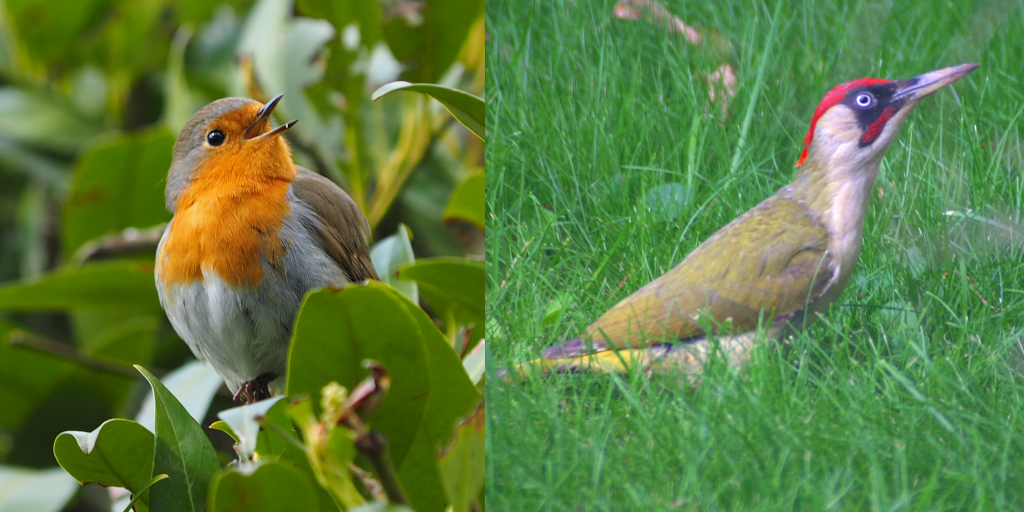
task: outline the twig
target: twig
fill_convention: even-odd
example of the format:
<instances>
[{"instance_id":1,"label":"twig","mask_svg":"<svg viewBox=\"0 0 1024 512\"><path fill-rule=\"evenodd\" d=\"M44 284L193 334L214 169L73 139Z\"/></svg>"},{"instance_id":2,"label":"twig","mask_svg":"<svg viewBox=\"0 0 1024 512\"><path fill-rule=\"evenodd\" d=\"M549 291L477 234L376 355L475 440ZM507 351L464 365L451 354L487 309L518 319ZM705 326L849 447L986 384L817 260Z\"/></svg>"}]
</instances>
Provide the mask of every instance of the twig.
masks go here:
<instances>
[{"instance_id":1,"label":"twig","mask_svg":"<svg viewBox=\"0 0 1024 512\"><path fill-rule=\"evenodd\" d=\"M378 501L386 501L387 496L384 491L382 484L374 478L372 474L366 471L353 463L349 463L349 470L359 478L370 494Z\"/></svg>"},{"instance_id":2,"label":"twig","mask_svg":"<svg viewBox=\"0 0 1024 512\"><path fill-rule=\"evenodd\" d=\"M21 331L14 331L7 337L11 347L21 347L67 360L86 367L99 371L121 375L136 379L145 380L131 365L104 360L85 355L65 344L50 340ZM166 372L156 370L152 372L159 377L163 376Z\"/></svg>"},{"instance_id":3,"label":"twig","mask_svg":"<svg viewBox=\"0 0 1024 512\"><path fill-rule=\"evenodd\" d=\"M81 263L111 258L127 254L148 252L155 253L160 239L168 223L164 223L147 229L128 228L119 234L100 238L83 245L75 254L75 261Z\"/></svg>"},{"instance_id":4,"label":"twig","mask_svg":"<svg viewBox=\"0 0 1024 512\"><path fill-rule=\"evenodd\" d=\"M387 440L382 434L371 430L358 434L354 444L360 452L370 460L376 470L382 486L390 502L396 504L408 504L399 482L398 477L387 451Z\"/></svg>"}]
</instances>

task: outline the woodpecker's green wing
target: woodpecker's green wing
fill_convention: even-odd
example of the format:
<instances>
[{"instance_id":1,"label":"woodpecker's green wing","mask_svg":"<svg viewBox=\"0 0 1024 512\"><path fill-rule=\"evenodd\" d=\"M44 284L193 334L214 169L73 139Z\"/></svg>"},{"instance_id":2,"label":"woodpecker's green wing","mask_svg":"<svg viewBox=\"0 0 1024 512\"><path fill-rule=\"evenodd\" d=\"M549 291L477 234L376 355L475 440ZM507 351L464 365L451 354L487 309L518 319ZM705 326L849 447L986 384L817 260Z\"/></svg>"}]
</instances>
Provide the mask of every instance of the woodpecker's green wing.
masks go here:
<instances>
[{"instance_id":1,"label":"woodpecker's green wing","mask_svg":"<svg viewBox=\"0 0 1024 512\"><path fill-rule=\"evenodd\" d=\"M834 276L834 268L826 251L829 239L829 232L800 202L790 199L785 189L718 231L671 270L621 301L586 329L593 340L623 348L636 348L659 342L682 340L706 335L704 325L727 325L733 334L754 330L761 322L790 320L796 318L826 290Z\"/></svg>"},{"instance_id":2,"label":"woodpecker's green wing","mask_svg":"<svg viewBox=\"0 0 1024 512\"><path fill-rule=\"evenodd\" d=\"M313 233L327 253L331 256L348 275L351 281L356 282L372 279L379 279L370 260L368 247L370 234L370 228L364 215L348 194L328 179L298 165L298 175L292 183L292 189L296 197L308 205L322 222L313 227Z\"/></svg>"}]
</instances>

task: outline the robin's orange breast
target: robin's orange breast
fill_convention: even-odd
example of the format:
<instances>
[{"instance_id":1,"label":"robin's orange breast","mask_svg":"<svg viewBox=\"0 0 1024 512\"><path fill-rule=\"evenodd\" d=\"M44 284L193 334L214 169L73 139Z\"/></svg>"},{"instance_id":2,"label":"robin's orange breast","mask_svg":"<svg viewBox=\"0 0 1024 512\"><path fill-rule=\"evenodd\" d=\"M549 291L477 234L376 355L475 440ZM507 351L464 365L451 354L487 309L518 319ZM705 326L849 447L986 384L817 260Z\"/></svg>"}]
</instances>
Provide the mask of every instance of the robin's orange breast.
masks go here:
<instances>
[{"instance_id":1,"label":"robin's orange breast","mask_svg":"<svg viewBox=\"0 0 1024 512\"><path fill-rule=\"evenodd\" d=\"M158 275L162 276L164 286L202 281L204 269L213 272L230 285L256 288L263 278L263 262L267 261L272 266L282 266L285 249L279 233L285 219L292 213L287 198L291 179L271 178L213 168L197 174L180 198L166 237L157 258Z\"/></svg>"}]
</instances>

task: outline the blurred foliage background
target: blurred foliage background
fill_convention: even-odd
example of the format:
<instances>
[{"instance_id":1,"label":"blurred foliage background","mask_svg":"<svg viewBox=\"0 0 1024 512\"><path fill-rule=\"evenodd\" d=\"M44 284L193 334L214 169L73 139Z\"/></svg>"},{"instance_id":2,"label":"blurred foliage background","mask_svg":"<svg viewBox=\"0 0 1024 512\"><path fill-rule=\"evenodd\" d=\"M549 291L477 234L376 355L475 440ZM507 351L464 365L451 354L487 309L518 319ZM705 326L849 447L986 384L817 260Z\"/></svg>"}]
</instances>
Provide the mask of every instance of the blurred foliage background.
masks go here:
<instances>
[{"instance_id":1,"label":"blurred foliage background","mask_svg":"<svg viewBox=\"0 0 1024 512\"><path fill-rule=\"evenodd\" d=\"M409 226L416 256L482 255L483 227L443 216L454 189L483 169L483 142L459 125L441 105L420 94L399 93L371 103L370 94L392 80L441 84L483 96L484 0L393 0L346 2L323 0L234 0L226 2L151 0L92 0L64 1L0 0L0 465L45 469L54 465L52 447L55 436L66 429L91 430L106 418L131 414L146 389L128 365L136 362L158 371L173 369L193 357L164 319L152 289L153 234L170 218L163 200L164 180L178 130L202 105L225 96L244 96L263 101L284 92L275 123L296 119L300 122L287 134L297 163L326 175L347 190L368 215L376 240L395 233L400 223ZM97 240L114 248L119 260L78 266L85 253L95 253ZM38 286L70 274L94 291L81 297L65 286ZM96 502L86 494L75 510L92 510ZM107 288L107 299L95 300L97 286Z\"/></svg>"}]
</instances>

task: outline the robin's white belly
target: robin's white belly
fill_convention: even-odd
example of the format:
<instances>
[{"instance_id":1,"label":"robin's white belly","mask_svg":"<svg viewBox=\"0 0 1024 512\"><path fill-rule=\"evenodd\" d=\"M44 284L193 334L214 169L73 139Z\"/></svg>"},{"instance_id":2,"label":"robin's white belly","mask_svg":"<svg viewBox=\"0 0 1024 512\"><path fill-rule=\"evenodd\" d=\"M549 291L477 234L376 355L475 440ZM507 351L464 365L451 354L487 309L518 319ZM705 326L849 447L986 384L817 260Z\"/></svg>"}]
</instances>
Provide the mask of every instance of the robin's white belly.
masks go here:
<instances>
[{"instance_id":1,"label":"robin's white belly","mask_svg":"<svg viewBox=\"0 0 1024 512\"><path fill-rule=\"evenodd\" d=\"M261 282L257 287L231 285L205 265L202 269L202 280L164 285L159 264L156 269L156 284L161 305L175 330L197 357L211 365L234 393L244 384L266 373L279 377L284 376L287 368L287 354L294 320L304 295L311 289L327 286L342 286L350 282L345 274L293 216L285 221L280 233L286 252L283 263L276 269L264 261ZM304 218L304 207L292 211ZM161 248L170 229L170 224L160 243Z\"/></svg>"}]
</instances>

